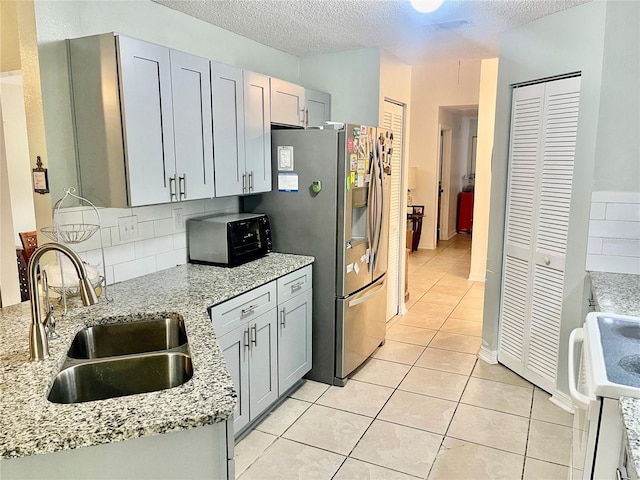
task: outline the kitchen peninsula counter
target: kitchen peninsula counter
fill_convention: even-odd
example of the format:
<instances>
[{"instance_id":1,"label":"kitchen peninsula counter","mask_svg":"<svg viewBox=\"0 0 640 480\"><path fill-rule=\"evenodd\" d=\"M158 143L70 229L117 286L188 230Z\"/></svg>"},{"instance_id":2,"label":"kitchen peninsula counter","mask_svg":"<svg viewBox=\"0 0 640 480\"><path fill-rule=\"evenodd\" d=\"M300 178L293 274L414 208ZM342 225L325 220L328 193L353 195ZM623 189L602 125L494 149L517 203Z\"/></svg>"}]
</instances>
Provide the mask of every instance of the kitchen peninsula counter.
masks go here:
<instances>
[{"instance_id":1,"label":"kitchen peninsula counter","mask_svg":"<svg viewBox=\"0 0 640 480\"><path fill-rule=\"evenodd\" d=\"M263 258L234 268L187 264L108 286L107 295L114 300L107 303L103 294L98 304L89 307L75 306L64 319L58 311L57 332L61 337L48 343L51 356L45 361L29 362L28 337L31 318L29 301L0 310L0 359L2 400L0 404L0 458L9 459L104 444L209 425L224 421L233 414L236 404L236 394L207 311L208 307L218 304L312 263L314 257L272 253ZM193 377L183 385L164 390L84 403L57 404L47 401L48 390L65 359L66 353L75 334L86 326L135 320L143 315L157 312L176 313L184 318L193 366Z\"/></svg>"},{"instance_id":2,"label":"kitchen peninsula counter","mask_svg":"<svg viewBox=\"0 0 640 480\"><path fill-rule=\"evenodd\" d=\"M640 275L594 272L590 272L596 311L615 313L621 315L640 317ZM627 397L620 397L620 408L627 436L627 441L636 473L640 473L640 399Z\"/></svg>"}]
</instances>

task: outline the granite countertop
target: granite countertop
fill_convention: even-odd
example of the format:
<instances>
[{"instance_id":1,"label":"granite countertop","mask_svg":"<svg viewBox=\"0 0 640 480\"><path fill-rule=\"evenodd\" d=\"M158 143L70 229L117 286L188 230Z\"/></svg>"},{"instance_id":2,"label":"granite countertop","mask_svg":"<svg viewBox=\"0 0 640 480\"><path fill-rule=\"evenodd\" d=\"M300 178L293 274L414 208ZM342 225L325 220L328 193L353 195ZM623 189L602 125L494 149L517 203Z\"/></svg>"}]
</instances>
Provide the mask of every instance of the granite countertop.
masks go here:
<instances>
[{"instance_id":1,"label":"granite countertop","mask_svg":"<svg viewBox=\"0 0 640 480\"><path fill-rule=\"evenodd\" d=\"M265 257L235 268L227 268L187 264L109 286L107 291L113 302L106 302L103 294L98 304L87 307L80 306L71 308L66 318L57 317L57 332L61 338L49 342L51 356L44 362L28 362L28 337L31 318L29 301L0 310L0 366L2 374L0 385L0 458L14 458L113 442L207 425L226 420L233 414L236 403L236 394L207 312L208 308L312 263L314 258L306 256L272 253ZM67 350L75 334L85 326L136 320L136 315L159 312L179 313L184 319L193 365L193 377L183 385L165 390L91 402L64 405L51 403L45 397L65 358Z\"/></svg>"},{"instance_id":2,"label":"granite countertop","mask_svg":"<svg viewBox=\"0 0 640 480\"><path fill-rule=\"evenodd\" d=\"M595 307L596 311L615 313L621 315L640 317L640 275L622 274L598 272L590 272L592 287L597 305ZM637 475L640 471L640 398L621 397L620 406L624 425L626 429L628 446Z\"/></svg>"}]
</instances>

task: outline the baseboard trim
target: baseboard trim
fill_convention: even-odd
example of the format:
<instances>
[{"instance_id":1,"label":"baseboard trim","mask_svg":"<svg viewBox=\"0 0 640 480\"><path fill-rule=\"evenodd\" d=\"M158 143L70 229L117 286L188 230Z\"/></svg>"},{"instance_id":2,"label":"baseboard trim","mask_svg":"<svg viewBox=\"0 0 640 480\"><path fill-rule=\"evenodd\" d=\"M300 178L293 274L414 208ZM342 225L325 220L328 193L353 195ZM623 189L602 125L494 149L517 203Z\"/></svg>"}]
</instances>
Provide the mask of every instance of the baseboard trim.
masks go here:
<instances>
[{"instance_id":1,"label":"baseboard trim","mask_svg":"<svg viewBox=\"0 0 640 480\"><path fill-rule=\"evenodd\" d=\"M498 363L497 358L497 351L493 351L488 349L483 346L482 345L478 354L478 357L484 361L490 364L496 364Z\"/></svg>"},{"instance_id":2,"label":"baseboard trim","mask_svg":"<svg viewBox=\"0 0 640 480\"><path fill-rule=\"evenodd\" d=\"M571 397L561 392L556 390L549 399L553 403L557 406L561 408L569 413L574 413L575 409Z\"/></svg>"},{"instance_id":3,"label":"baseboard trim","mask_svg":"<svg viewBox=\"0 0 640 480\"><path fill-rule=\"evenodd\" d=\"M485 275L483 274L472 274L468 276L468 281L480 282L484 283L485 281Z\"/></svg>"}]
</instances>

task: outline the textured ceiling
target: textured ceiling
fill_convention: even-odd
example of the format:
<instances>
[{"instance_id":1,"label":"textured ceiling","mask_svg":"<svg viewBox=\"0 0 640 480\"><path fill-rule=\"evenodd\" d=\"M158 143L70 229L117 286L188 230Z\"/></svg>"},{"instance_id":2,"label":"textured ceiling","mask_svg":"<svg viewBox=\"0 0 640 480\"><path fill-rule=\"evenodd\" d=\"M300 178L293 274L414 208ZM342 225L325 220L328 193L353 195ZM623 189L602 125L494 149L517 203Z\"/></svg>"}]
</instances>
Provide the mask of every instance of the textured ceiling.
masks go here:
<instances>
[{"instance_id":1,"label":"textured ceiling","mask_svg":"<svg viewBox=\"0 0 640 480\"><path fill-rule=\"evenodd\" d=\"M447 59L477 59L497 56L500 33L552 13L579 5L591 0L447 0L439 10L430 14L420 14L413 9L408 0L153 0L153 1L256 41L299 57L370 47L384 48L409 64L416 65ZM467 25L442 29L444 22L457 23L462 19Z\"/></svg>"}]
</instances>

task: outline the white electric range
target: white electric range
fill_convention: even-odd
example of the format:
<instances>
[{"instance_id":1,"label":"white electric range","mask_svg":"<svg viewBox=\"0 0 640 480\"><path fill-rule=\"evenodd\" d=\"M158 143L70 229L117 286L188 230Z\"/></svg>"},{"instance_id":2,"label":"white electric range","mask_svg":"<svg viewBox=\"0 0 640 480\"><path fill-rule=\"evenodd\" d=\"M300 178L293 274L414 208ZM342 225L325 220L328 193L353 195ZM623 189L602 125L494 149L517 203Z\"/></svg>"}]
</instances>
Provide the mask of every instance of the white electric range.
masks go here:
<instances>
[{"instance_id":1,"label":"white electric range","mask_svg":"<svg viewBox=\"0 0 640 480\"><path fill-rule=\"evenodd\" d=\"M601 480L626 478L624 428L621 421L618 399L622 396L640 398L640 318L596 312L587 314L584 326L571 332L569 343L569 389L576 408L574 413L573 442L569 479L594 479ZM582 343L582 353L576 349Z\"/></svg>"}]
</instances>

